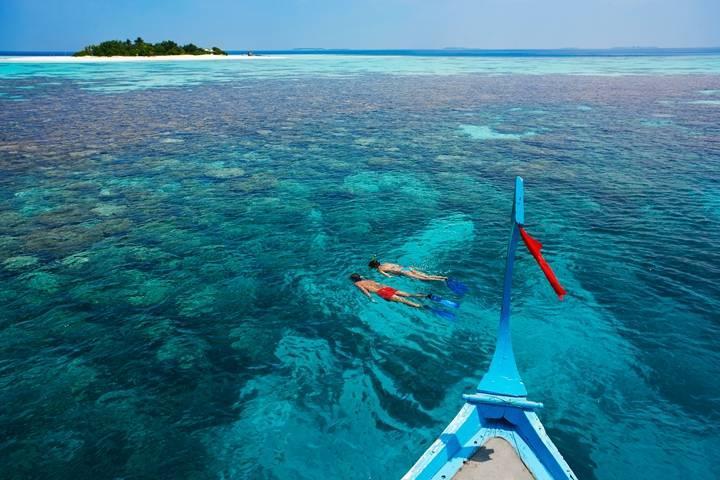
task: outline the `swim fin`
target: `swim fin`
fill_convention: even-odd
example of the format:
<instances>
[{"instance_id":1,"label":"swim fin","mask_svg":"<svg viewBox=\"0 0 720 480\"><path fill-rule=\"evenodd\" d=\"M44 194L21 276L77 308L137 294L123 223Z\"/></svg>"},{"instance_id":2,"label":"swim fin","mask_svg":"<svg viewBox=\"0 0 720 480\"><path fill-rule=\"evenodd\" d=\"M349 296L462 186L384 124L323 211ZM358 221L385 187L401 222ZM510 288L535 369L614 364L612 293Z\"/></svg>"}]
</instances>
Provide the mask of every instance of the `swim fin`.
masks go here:
<instances>
[{"instance_id":1,"label":"swim fin","mask_svg":"<svg viewBox=\"0 0 720 480\"><path fill-rule=\"evenodd\" d=\"M459 308L460 304L456 302L439 296L431 293L427 295L427 298L434 302L439 303L445 306L453 308Z\"/></svg>"},{"instance_id":2,"label":"swim fin","mask_svg":"<svg viewBox=\"0 0 720 480\"><path fill-rule=\"evenodd\" d=\"M436 315L447 320L452 321L456 320L456 316L453 312L447 311L444 310L426 306L425 308L429 310Z\"/></svg>"},{"instance_id":3,"label":"swim fin","mask_svg":"<svg viewBox=\"0 0 720 480\"><path fill-rule=\"evenodd\" d=\"M462 296L468 293L469 289L466 285L459 281L451 278L447 278L446 283L447 287L457 295Z\"/></svg>"}]
</instances>

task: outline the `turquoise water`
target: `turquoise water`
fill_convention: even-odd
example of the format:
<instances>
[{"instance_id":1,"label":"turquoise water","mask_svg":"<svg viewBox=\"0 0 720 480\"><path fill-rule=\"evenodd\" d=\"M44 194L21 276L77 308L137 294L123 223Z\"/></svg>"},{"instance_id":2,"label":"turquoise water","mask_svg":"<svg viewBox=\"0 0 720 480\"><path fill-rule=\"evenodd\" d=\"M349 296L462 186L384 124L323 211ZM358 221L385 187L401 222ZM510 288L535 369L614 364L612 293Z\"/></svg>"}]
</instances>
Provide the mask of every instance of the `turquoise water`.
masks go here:
<instances>
[{"instance_id":1,"label":"turquoise water","mask_svg":"<svg viewBox=\"0 0 720 480\"><path fill-rule=\"evenodd\" d=\"M387 479L400 477L455 414L488 365L494 341L514 175L526 179L526 220L570 294L559 303L529 255L520 252L515 279L513 330L518 363L532 399L546 403L540 418L580 479L717 478L720 407L718 335L720 331L720 64L717 57L487 59L319 56L226 62L91 64L0 63L0 419L3 478L300 478ZM353 272L371 275L365 265L372 254L461 278L472 287L453 322L385 302L369 303L346 279ZM442 288L393 279L392 286L451 295Z\"/></svg>"},{"instance_id":2,"label":"turquoise water","mask_svg":"<svg viewBox=\"0 0 720 480\"><path fill-rule=\"evenodd\" d=\"M504 57L437 57L357 55L285 55L279 54L221 62L210 61L133 63L69 63L58 61L50 63L23 62L17 58L0 56L0 77L7 78L40 77L50 81L59 79L74 80L77 86L85 89L106 92L116 92L150 88L190 86L211 82L233 83L238 88L244 87L238 80L257 79L293 79L297 81L310 78L345 78L376 74L387 74L395 76L451 76L477 74L496 76L513 75L561 75L604 76L704 74L720 75L720 55L616 57L593 57L589 56L548 58Z\"/></svg>"}]
</instances>

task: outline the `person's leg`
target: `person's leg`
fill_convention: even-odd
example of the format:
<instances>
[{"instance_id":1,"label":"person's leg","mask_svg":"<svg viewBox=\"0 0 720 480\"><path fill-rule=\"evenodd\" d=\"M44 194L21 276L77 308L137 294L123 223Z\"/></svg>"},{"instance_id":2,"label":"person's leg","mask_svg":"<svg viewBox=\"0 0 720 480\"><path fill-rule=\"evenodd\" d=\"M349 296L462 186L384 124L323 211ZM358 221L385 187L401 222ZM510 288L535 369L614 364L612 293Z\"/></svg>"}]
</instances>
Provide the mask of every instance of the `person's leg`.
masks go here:
<instances>
[{"instance_id":1,"label":"person's leg","mask_svg":"<svg viewBox=\"0 0 720 480\"><path fill-rule=\"evenodd\" d=\"M443 281L447 280L447 277L436 275L426 275L425 278L425 280L430 281Z\"/></svg>"},{"instance_id":2,"label":"person's leg","mask_svg":"<svg viewBox=\"0 0 720 480\"><path fill-rule=\"evenodd\" d=\"M407 271L406 275L409 277L421 280L430 281L443 281L447 279L447 277L435 275L431 275L411 268Z\"/></svg>"},{"instance_id":3,"label":"person's leg","mask_svg":"<svg viewBox=\"0 0 720 480\"><path fill-rule=\"evenodd\" d=\"M403 297L427 297L427 294L417 293L410 293L402 291L396 291L395 295Z\"/></svg>"},{"instance_id":4,"label":"person's leg","mask_svg":"<svg viewBox=\"0 0 720 480\"><path fill-rule=\"evenodd\" d=\"M410 278L426 281L431 279L425 274L411 269L412 270L405 270L403 271L403 275Z\"/></svg>"},{"instance_id":5,"label":"person's leg","mask_svg":"<svg viewBox=\"0 0 720 480\"><path fill-rule=\"evenodd\" d=\"M422 305L419 304L405 299L397 294L392 297L391 298L391 302L392 301L408 305L409 306L416 308L422 308Z\"/></svg>"}]
</instances>

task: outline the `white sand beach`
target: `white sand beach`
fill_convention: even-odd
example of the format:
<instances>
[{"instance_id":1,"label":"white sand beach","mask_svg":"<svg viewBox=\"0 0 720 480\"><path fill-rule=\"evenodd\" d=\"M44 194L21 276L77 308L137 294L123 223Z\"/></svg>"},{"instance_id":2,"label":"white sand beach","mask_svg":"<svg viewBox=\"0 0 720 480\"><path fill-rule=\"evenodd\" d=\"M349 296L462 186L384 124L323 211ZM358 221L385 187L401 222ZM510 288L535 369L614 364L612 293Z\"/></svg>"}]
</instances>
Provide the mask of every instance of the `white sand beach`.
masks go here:
<instances>
[{"instance_id":1,"label":"white sand beach","mask_svg":"<svg viewBox=\"0 0 720 480\"><path fill-rule=\"evenodd\" d=\"M175 55L146 57L142 56L120 56L104 57L84 56L80 57L68 56L0 56L0 62L5 63L95 63L118 62L137 62L178 61L226 61L275 59L282 58L278 56L240 55L234 55Z\"/></svg>"}]
</instances>

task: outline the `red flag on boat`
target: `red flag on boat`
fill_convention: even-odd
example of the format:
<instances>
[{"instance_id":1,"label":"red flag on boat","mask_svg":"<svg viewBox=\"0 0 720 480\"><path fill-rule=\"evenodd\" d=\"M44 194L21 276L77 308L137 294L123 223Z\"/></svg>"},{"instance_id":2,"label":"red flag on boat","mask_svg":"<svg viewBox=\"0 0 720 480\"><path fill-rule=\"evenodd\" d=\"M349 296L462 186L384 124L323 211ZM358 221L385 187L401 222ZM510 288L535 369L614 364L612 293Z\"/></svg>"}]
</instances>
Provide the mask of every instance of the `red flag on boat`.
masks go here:
<instances>
[{"instance_id":1,"label":"red flag on boat","mask_svg":"<svg viewBox=\"0 0 720 480\"><path fill-rule=\"evenodd\" d=\"M537 262L561 301L566 293L566 291L559 282L553 271L542 255L540 251L542 247L542 244L527 233L524 228L519 226L520 233L525 244L528 249Z\"/></svg>"}]
</instances>

